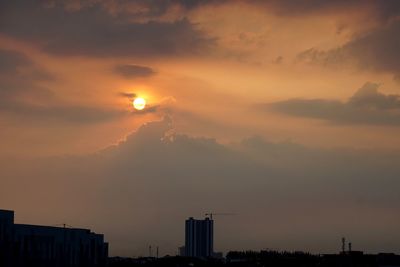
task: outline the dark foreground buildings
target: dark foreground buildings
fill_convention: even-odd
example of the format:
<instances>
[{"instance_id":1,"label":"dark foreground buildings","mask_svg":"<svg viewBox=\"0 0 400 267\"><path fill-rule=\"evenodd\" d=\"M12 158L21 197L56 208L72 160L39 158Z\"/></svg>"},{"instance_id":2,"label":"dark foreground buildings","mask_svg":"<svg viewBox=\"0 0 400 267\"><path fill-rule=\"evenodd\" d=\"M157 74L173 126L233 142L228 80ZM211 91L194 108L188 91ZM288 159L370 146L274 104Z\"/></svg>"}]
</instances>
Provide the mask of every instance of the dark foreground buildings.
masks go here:
<instances>
[{"instance_id":1,"label":"dark foreground buildings","mask_svg":"<svg viewBox=\"0 0 400 267\"><path fill-rule=\"evenodd\" d=\"M109 267L259 267L263 266L272 267L400 267L400 256L392 253L369 254L365 254L359 251L355 252L325 255L316 255L300 252L257 251L233 251L228 253L225 259L182 257L176 257L166 256L162 258L138 258L134 259L124 258L111 258Z\"/></svg>"},{"instance_id":2,"label":"dark foreground buildings","mask_svg":"<svg viewBox=\"0 0 400 267\"><path fill-rule=\"evenodd\" d=\"M191 217L185 221L185 246L183 250L184 252L184 256L189 257L206 258L213 257L213 220L209 218L205 218L204 220L197 220Z\"/></svg>"},{"instance_id":3,"label":"dark foreground buildings","mask_svg":"<svg viewBox=\"0 0 400 267\"><path fill-rule=\"evenodd\" d=\"M108 244L104 242L104 236L100 234L96 234L86 229L67 228L18 224L14 223L14 211L0 210L0 267L101 267L106 266L108 255Z\"/></svg>"}]
</instances>

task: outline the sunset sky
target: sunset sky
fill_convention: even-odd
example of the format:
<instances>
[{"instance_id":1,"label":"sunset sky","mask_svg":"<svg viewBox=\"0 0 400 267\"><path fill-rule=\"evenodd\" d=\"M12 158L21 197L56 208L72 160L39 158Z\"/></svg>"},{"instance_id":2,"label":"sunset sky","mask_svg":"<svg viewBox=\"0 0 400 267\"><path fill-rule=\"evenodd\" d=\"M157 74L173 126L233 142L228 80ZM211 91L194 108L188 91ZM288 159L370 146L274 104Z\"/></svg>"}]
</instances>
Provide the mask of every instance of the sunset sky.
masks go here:
<instances>
[{"instance_id":1,"label":"sunset sky","mask_svg":"<svg viewBox=\"0 0 400 267\"><path fill-rule=\"evenodd\" d=\"M42 1L2 0L0 7L0 208L16 210L16 222L52 225L63 223L104 233L109 242L111 255L135 256L146 255L148 245L159 246L161 254L174 254L184 242L184 220L191 216L202 218L206 212L232 212L237 215L215 218L215 249L221 251L251 249L303 250L313 252L338 252L342 235L352 241L354 249L370 252L400 252L400 1L392 0L296 0L134 0ZM148 102L143 110L135 110L131 103L139 96Z\"/></svg>"}]
</instances>

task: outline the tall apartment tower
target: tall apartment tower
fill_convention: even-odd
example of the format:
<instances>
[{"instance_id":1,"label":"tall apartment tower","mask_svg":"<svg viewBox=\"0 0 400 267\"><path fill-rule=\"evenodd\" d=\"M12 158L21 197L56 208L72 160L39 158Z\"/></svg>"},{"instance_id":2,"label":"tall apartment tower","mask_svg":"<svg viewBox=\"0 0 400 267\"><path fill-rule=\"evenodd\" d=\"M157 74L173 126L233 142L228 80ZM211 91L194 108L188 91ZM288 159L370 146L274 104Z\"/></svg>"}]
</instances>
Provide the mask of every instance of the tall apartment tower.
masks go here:
<instances>
[{"instance_id":1,"label":"tall apartment tower","mask_svg":"<svg viewBox=\"0 0 400 267\"><path fill-rule=\"evenodd\" d=\"M185 221L185 256L189 257L206 258L213 256L213 220L209 218L205 218L204 220L197 220L191 217Z\"/></svg>"}]
</instances>

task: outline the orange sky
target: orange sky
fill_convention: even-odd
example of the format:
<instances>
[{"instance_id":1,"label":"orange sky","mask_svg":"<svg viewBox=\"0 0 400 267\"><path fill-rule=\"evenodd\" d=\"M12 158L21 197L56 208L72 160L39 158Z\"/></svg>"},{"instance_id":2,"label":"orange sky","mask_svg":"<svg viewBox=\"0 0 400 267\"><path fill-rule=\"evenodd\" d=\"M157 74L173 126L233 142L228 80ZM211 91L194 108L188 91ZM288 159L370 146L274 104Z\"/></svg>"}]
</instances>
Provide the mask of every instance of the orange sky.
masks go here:
<instances>
[{"instance_id":1,"label":"orange sky","mask_svg":"<svg viewBox=\"0 0 400 267\"><path fill-rule=\"evenodd\" d=\"M99 1L46 1L40 4L32 2L6 1L0 4L0 158L6 160L13 156L35 158L46 156L89 155L122 141L144 124L158 121L167 116L172 119L172 132L196 138L206 137L224 145L236 144L249 137L258 136L268 141L280 143L291 142L312 149L341 149L392 152L400 149L400 53L400 5L395 1L242 1L238 0L228 1ZM148 106L141 112L134 110L131 103L135 96L146 98Z\"/></svg>"},{"instance_id":2,"label":"orange sky","mask_svg":"<svg viewBox=\"0 0 400 267\"><path fill-rule=\"evenodd\" d=\"M40 126L33 122L27 114L17 119L2 113L2 120L6 129L2 133L6 153L16 153L33 149L38 153L53 154L92 152L122 138L147 120L152 120L171 112L176 122L176 130L200 136L213 136L225 142L253 135L260 135L272 140L291 140L313 146L342 146L391 148L400 144L398 140L399 128L392 125L365 125L361 123L339 124L324 120L294 117L254 109L255 105L294 98L323 98L345 101L366 82L380 83L379 92L396 95L400 85L393 79L393 70L377 71L373 69L362 69L351 55L343 54L344 58L332 63L319 63L316 58L300 60L299 55L310 48L323 52L340 48L360 37L388 26L392 20L383 21L374 14L373 4L367 3L356 8L352 5L322 6L320 11L302 10L299 6L299 13L286 14L281 10L286 4L273 2L266 4L237 1L233 4L205 4L194 7L184 7L177 4L167 8L162 15L153 18L150 5L140 17L136 15L146 4L132 4L130 9L111 14L112 8L98 3L103 12L116 19L120 16L135 23L147 23L151 21L170 23L182 19L188 20L194 32L210 42L206 47L201 47L196 51L179 51L174 54L166 53L159 56L144 56L126 53L122 56L103 55L95 56L71 52L66 57L62 52L50 53L40 46L51 40L38 39L34 36L13 35L13 30L23 32L23 27L5 25L1 38L1 49L18 52L32 61L36 68L49 73L51 79L29 81L52 91L54 99L41 99L38 104L47 106L70 105L125 111L133 111L128 100L118 95L123 91L145 96L149 104L158 107L152 114L122 117L100 122L79 124L59 122ZM115 66L131 64L148 67L154 70L154 74L127 78L112 71ZM89 20L93 7L87 2L83 2L74 9L65 12L65 17L81 12L89 12L84 19ZM45 12L63 8L63 3L44 8ZM29 93L22 96L28 101L33 101ZM124 36L119 36L117 42L124 42ZM227 133L223 131L224 126L232 130ZM53 138L62 131L63 137ZM25 20L35 20L35 14ZM171 35L171 38L191 38ZM40 142L40 147L28 144ZM13 18L11 12L4 20ZM79 130L79 138L72 136ZM101 132L94 139L93 132ZM115 6L125 6L116 1ZM13 11L25 8L17 6ZM43 36L48 36L43 28ZM80 40L76 39L78 49Z\"/></svg>"}]
</instances>

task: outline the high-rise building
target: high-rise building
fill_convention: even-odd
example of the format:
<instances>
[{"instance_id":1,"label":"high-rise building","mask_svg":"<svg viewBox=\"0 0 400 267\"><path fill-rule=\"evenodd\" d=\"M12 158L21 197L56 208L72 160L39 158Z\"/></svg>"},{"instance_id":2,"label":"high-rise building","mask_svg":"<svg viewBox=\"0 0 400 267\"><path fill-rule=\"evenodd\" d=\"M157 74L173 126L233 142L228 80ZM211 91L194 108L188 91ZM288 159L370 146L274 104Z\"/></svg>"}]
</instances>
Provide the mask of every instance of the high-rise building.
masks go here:
<instances>
[{"instance_id":1,"label":"high-rise building","mask_svg":"<svg viewBox=\"0 0 400 267\"><path fill-rule=\"evenodd\" d=\"M213 220L209 218L205 218L204 220L197 220L191 217L185 221L185 256L190 257L207 258L213 256Z\"/></svg>"}]
</instances>

